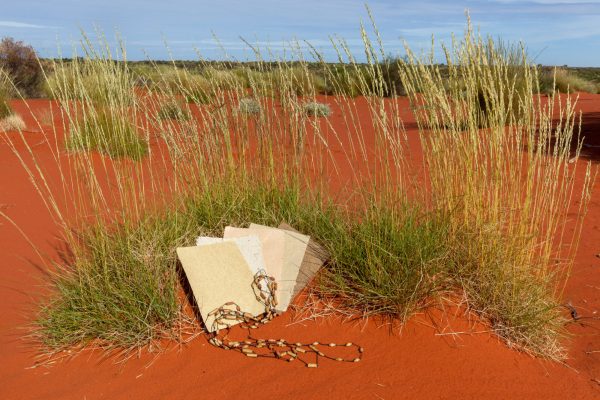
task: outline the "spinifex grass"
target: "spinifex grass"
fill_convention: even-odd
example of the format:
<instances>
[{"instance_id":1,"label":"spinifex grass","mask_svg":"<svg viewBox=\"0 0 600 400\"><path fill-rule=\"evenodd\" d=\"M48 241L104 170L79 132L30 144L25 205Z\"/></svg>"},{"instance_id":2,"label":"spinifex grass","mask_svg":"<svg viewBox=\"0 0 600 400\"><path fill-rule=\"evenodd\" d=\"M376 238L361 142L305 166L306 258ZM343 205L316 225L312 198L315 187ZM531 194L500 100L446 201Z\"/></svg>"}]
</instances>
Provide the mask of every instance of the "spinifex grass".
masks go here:
<instances>
[{"instance_id":1,"label":"spinifex grass","mask_svg":"<svg viewBox=\"0 0 600 400\"><path fill-rule=\"evenodd\" d=\"M571 266L581 231L581 217L573 221L573 234L567 235L567 214L573 205L574 181L579 150L571 153L571 144L580 144L574 133L574 105L569 101L563 103L556 97L549 98L547 105L536 94L537 71L523 55L475 35L469 26L464 40L453 44L446 54L451 84L448 89L443 86L439 67L432 64L432 58L418 59L411 51L402 71L402 78L413 104L424 107L428 112L416 112L431 189L431 204L450 215L451 230L449 236L455 265L447 271L464 290L471 307L487 318L498 334L512 344L536 353L555 358L563 357L560 341L564 322L560 308L562 288ZM580 198L580 216L584 215L589 196L590 171L589 164ZM553 123L553 109L560 109L560 125Z\"/></svg>"},{"instance_id":2,"label":"spinifex grass","mask_svg":"<svg viewBox=\"0 0 600 400\"><path fill-rule=\"evenodd\" d=\"M173 64L174 77L166 87L154 86L143 107L129 80L115 79L113 67L125 74L130 73L104 53L89 52L85 63L98 70L95 78L109 86L107 93L116 93L100 105L81 81L81 71L73 69L75 98L66 89L59 96L66 127L80 120L82 113L106 108L139 129L142 138L156 134L158 143L139 164L118 160L98 162L85 150L71 155L65 162L50 140L48 146L63 174L58 186L50 186L41 165L23 162L74 252L72 263L57 271L55 297L44 309L37 332L47 344L59 349L78 341L102 340L108 346L135 346L146 343L175 325L178 318L173 247L191 242L197 234L221 234L224 225L243 225L252 221L272 226L284 221L317 239L332 255L320 286L323 296L336 296L343 306L360 313L406 318L429 302L437 292L453 288L465 292L471 306L483 315L501 337L521 348L552 358L561 358L561 315L557 308L580 233L580 218L569 238L565 215L573 204L575 164L569 162L571 141L574 140L573 104L563 105L558 128L552 122L558 98L551 98L548 106L535 97L536 69L527 63L526 56L515 57L502 46L482 41L470 32L448 51L448 70L442 73L434 58L418 59L409 50L406 60L394 60L393 68L362 28L367 65L357 63L345 42L336 43L340 64L332 66L316 54L325 82L343 93L348 85L366 98L333 97L340 125L306 116L302 104L314 100L317 82L311 78L309 65L294 46L292 53L297 59L265 64L260 53L243 85L237 73L223 73L202 92L210 94L195 106L192 119L162 124L158 133L152 123L158 102L189 97L188 82L180 78L181 71ZM385 74L395 73L409 95L419 124L425 181L412 182L399 102L382 97L395 93ZM263 106L260 113L250 119L238 112L239 101L251 94ZM589 178L582 187L581 216L589 198ZM314 99L298 98L297 79L308 77L301 92ZM109 318L102 322L103 313L125 318L126 323ZM330 183L344 180L347 184L332 191ZM155 71L159 74L169 74L162 66Z\"/></svg>"},{"instance_id":3,"label":"spinifex grass","mask_svg":"<svg viewBox=\"0 0 600 400\"><path fill-rule=\"evenodd\" d=\"M115 158L124 157L128 157L135 160L139 160L147 154L148 150L148 146L145 140L140 137L133 125L129 123L127 115L119 116L114 110L103 110L102 109L85 112L83 117L72 126L70 132L70 136L67 142L67 148L76 151L80 151L95 150Z\"/></svg>"},{"instance_id":4,"label":"spinifex grass","mask_svg":"<svg viewBox=\"0 0 600 400\"><path fill-rule=\"evenodd\" d=\"M83 45L86 57L82 59L76 58L68 62L61 60L53 64L54 73L48 80L46 87L51 97L58 99L63 110L64 129L70 133L66 144L69 149L77 151L95 150L113 157L128 157L138 160L147 154L147 138L140 135L137 131L137 127L140 122L138 116L141 105L135 91L134 77L125 63L114 60L108 46L97 49L88 38L84 37Z\"/></svg>"}]
</instances>

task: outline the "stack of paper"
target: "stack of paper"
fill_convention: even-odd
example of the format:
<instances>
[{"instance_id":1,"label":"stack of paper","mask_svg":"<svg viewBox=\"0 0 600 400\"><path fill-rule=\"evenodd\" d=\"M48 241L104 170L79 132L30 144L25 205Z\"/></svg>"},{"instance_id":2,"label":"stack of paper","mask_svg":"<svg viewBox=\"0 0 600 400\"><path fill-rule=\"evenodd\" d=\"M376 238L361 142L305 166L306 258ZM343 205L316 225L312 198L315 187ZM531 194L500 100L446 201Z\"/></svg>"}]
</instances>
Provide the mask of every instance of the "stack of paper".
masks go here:
<instances>
[{"instance_id":1,"label":"stack of paper","mask_svg":"<svg viewBox=\"0 0 600 400\"><path fill-rule=\"evenodd\" d=\"M211 312L228 303L235 303L244 312L257 316L265 312L264 304L257 298L252 286L255 275L259 273L273 277L278 285L276 295L278 303L275 311L284 312L297 294L309 283L327 258L327 253L309 237L298 232L285 223L276 228L251 223L249 228L226 227L223 238L197 237L197 246L177 249L178 256L185 272L207 329L213 331L239 323L234 320L229 320L221 326L215 326L213 316L208 317Z\"/></svg>"}]
</instances>

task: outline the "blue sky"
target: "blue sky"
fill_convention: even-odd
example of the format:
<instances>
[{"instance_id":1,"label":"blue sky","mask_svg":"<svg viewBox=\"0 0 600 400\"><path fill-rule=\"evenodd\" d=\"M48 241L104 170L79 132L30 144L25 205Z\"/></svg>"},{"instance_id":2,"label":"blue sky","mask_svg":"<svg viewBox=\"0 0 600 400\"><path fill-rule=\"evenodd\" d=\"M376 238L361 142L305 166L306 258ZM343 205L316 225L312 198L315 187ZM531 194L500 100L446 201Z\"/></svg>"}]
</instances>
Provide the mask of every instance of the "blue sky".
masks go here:
<instances>
[{"instance_id":1,"label":"blue sky","mask_svg":"<svg viewBox=\"0 0 600 400\"><path fill-rule=\"evenodd\" d=\"M331 34L345 38L358 58L362 57L359 24L368 18L363 1L339 0L132 0L0 0L0 36L9 36L31 43L42 56L56 56L59 46L66 57L72 55L72 45L80 39L80 28L90 32L97 26L111 38L118 30L126 43L128 59L170 58L163 40L168 42L173 59L196 59L197 51L206 58L222 58L221 45L230 56L243 60L253 57L238 37L243 36L251 43L266 44L277 52L287 40L305 39L331 58L334 54L328 41ZM438 40L448 42L451 32L461 35L465 25L464 9L469 9L474 25L480 27L482 33L500 36L509 41L524 41L537 62L551 65L600 66L600 0L579 1L559 0L480 0L458 1L424 0L370 0L370 5L388 53L401 53L403 39L414 49L427 48L432 33ZM213 34L220 39L221 46L215 44Z\"/></svg>"}]
</instances>

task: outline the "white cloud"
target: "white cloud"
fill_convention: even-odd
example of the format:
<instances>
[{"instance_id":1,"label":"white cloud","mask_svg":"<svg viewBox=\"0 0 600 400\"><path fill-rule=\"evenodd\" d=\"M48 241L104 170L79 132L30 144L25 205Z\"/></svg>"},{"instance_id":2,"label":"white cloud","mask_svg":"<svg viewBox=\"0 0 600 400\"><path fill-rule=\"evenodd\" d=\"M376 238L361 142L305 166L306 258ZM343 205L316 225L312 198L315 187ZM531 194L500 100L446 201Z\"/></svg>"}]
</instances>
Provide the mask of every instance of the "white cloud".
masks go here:
<instances>
[{"instance_id":1,"label":"white cloud","mask_svg":"<svg viewBox=\"0 0 600 400\"><path fill-rule=\"evenodd\" d=\"M32 24L16 21L0 21L0 27L21 28L39 29L56 28L56 27L42 25Z\"/></svg>"}]
</instances>

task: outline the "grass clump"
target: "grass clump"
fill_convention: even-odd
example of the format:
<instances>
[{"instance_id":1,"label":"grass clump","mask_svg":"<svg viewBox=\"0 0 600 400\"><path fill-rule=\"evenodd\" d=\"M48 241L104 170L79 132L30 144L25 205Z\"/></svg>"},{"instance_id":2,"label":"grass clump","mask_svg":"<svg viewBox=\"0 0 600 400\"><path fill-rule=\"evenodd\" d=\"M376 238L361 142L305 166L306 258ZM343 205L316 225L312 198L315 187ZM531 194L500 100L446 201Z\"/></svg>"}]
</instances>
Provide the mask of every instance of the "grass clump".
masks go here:
<instances>
[{"instance_id":1,"label":"grass clump","mask_svg":"<svg viewBox=\"0 0 600 400\"><path fill-rule=\"evenodd\" d=\"M343 208L315 198L302 197L299 187L287 181L274 186L263 181L258 186L255 179L243 178L222 179L205 187L195 187L191 196L179 203L178 209L155 212L137 222L118 224L110 228L94 226L83 231L73 264L55 276L56 298L41 310L38 333L46 346L54 350L98 340L100 346L134 348L163 336L177 337L173 329L181 316L177 297L176 246L192 245L196 235L222 235L225 225L246 226L251 222L275 226L284 220L322 243L330 255L329 268L321 281L323 294L341 299L343 307L363 313L406 318L427 303L439 288L439 284L428 278L441 272L446 250L445 241L446 225L440 220L423 222L422 214L408 208L392 211L373 210L360 222Z\"/></svg>"},{"instance_id":2,"label":"grass clump","mask_svg":"<svg viewBox=\"0 0 600 400\"><path fill-rule=\"evenodd\" d=\"M170 331L178 316L177 281L175 246L189 244L191 235L186 235L185 221L175 224L167 218L163 219L148 218L133 225L123 224L109 229L98 225L81 232L80 244L76 249L76 259L72 268L57 270L53 279L57 294L50 303L42 308L38 321L40 338L48 348L56 350L97 341L99 346L110 348L135 348L152 340L171 335Z\"/></svg>"},{"instance_id":3,"label":"grass clump","mask_svg":"<svg viewBox=\"0 0 600 400\"><path fill-rule=\"evenodd\" d=\"M238 111L244 114L252 115L256 115L260 114L261 110L261 106L258 100L251 98L244 98L239 100L238 107Z\"/></svg>"},{"instance_id":4,"label":"grass clump","mask_svg":"<svg viewBox=\"0 0 600 400\"><path fill-rule=\"evenodd\" d=\"M134 126L127 121L127 116L122 116L110 110L93 110L82 117L71 129L66 145L68 149L75 151L82 151L95 150L111 157L118 158L128 157L134 160L139 160L145 156L148 152L148 145L146 140L139 136Z\"/></svg>"},{"instance_id":5,"label":"grass clump","mask_svg":"<svg viewBox=\"0 0 600 400\"><path fill-rule=\"evenodd\" d=\"M323 294L341 300L343 306L365 315L380 315L405 320L419 310L427 306L435 297L438 292L448 289L443 285L444 279L439 276L444 274L449 250L446 239L449 227L442 218L423 215L414 205L393 209L387 204L367 212L363 218L341 219L327 221L316 236L324 243L331 257L328 268L319 288Z\"/></svg>"},{"instance_id":6,"label":"grass clump","mask_svg":"<svg viewBox=\"0 0 600 400\"><path fill-rule=\"evenodd\" d=\"M321 103L315 102L311 102L304 104L303 108L305 113L310 116L322 117L326 117L331 115L331 110L328 104Z\"/></svg>"},{"instance_id":7,"label":"grass clump","mask_svg":"<svg viewBox=\"0 0 600 400\"><path fill-rule=\"evenodd\" d=\"M541 107L536 91L537 70L524 56L502 45L474 34L470 27L463 41L446 50L450 91L444 88L439 67L410 53L401 74L412 103L424 108L426 112L416 113L426 165L430 175L432 199L435 208L449 216L450 229L448 236L457 267L449 270L452 278L463 290L471 308L479 312L508 343L536 354L556 359L565 357L561 344L563 320L560 311L562 285L572 265L581 229L581 217L573 221L572 237L566 234L567 210L571 207L575 169L569 167L569 161L580 154L571 152L571 144L578 141L574 135L574 107L570 102L561 109L563 121L558 128L553 125L553 111L560 99L552 96L547 106ZM588 165L580 198L582 205L589 201L590 169Z\"/></svg>"}]
</instances>

